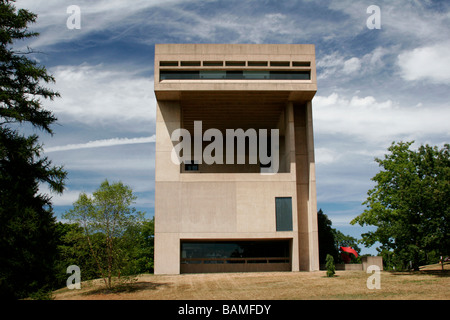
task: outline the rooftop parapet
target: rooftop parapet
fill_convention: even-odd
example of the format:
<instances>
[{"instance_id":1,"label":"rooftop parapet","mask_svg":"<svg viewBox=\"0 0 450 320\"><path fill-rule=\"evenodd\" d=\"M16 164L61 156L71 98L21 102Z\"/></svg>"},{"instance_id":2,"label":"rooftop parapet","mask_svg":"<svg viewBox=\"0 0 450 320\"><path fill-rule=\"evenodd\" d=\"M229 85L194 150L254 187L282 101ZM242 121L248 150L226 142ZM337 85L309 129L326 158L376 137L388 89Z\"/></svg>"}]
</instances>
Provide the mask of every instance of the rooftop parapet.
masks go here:
<instances>
[{"instance_id":1,"label":"rooftop parapet","mask_svg":"<svg viewBox=\"0 0 450 320\"><path fill-rule=\"evenodd\" d=\"M282 91L289 92L289 101L302 101L311 100L317 90L316 78L315 49L314 45L305 44L168 44L156 44L155 49L155 75L154 79L156 96L158 100L180 100L182 92L188 91L207 92L228 91L247 92L252 91L259 92Z\"/></svg>"}]
</instances>

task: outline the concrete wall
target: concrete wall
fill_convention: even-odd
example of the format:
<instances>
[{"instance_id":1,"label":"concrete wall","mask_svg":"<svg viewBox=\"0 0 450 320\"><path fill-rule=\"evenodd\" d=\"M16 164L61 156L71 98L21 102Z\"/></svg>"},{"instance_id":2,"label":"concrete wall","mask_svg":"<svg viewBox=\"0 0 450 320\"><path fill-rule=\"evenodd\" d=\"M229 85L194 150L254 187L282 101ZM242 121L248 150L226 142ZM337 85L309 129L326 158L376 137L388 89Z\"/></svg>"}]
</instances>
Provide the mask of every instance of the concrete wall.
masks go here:
<instances>
[{"instance_id":1,"label":"concrete wall","mask_svg":"<svg viewBox=\"0 0 450 320\"><path fill-rule=\"evenodd\" d=\"M378 266L382 271L383 269L383 261L381 256L371 256L367 257L368 256L360 258L362 259L362 263L354 264L336 264L335 267L336 270L345 271L367 271L368 266L374 265ZM320 265L320 270L326 270L326 266L327 265L324 264Z\"/></svg>"},{"instance_id":2,"label":"concrete wall","mask_svg":"<svg viewBox=\"0 0 450 320\"><path fill-rule=\"evenodd\" d=\"M379 270L383 270L383 260L381 256L371 256L369 257L362 257L362 262L363 270L366 271L369 266L374 265L378 266L381 269Z\"/></svg>"},{"instance_id":3,"label":"concrete wall","mask_svg":"<svg viewBox=\"0 0 450 320\"><path fill-rule=\"evenodd\" d=\"M185 239L291 239L291 271L308 270L318 270L317 209L316 201L312 112L310 100L316 91L314 46L260 46L238 45L230 47L185 45L157 45L155 57L155 92L157 97L155 183L155 274L180 274L180 240ZM282 107L274 123L274 127L279 129L283 140L280 156L280 172L274 175L263 175L246 171L256 169L251 166L242 169L228 168L224 171L213 166L198 173L186 172L172 161L172 148L177 142L172 142L170 137L173 130L183 127L182 97L185 91L199 90L198 100L204 90L231 90L264 90L268 91L293 90L286 100L280 100ZM230 58L235 59L300 60L311 61L312 79L308 81L289 81L239 82L215 83L196 81L195 85L190 81L159 82L159 61L175 59L181 60ZM276 232L275 197L292 197L293 231ZM277 52L289 49L291 53L274 56ZM300 97L307 100L301 102L288 101Z\"/></svg>"}]
</instances>

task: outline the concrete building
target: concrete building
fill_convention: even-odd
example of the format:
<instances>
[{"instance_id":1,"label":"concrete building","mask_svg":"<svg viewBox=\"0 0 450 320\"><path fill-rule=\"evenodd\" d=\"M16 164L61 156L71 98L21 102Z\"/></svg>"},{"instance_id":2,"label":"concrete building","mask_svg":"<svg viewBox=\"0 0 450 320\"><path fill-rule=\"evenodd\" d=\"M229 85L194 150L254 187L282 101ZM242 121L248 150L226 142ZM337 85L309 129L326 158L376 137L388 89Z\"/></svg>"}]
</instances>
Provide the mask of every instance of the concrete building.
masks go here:
<instances>
[{"instance_id":1,"label":"concrete building","mask_svg":"<svg viewBox=\"0 0 450 320\"><path fill-rule=\"evenodd\" d=\"M157 101L156 137L155 198L155 262L154 269L156 274L173 274L197 272L263 271L319 271L316 191L312 110L311 101L317 90L314 45L236 44L157 44L155 48L154 88ZM238 148L238 142L228 145L223 141L223 153L216 149L210 155L223 160L212 163L201 158L207 151L211 152L211 141L218 142L217 137L211 139L211 128L226 137L229 129L261 133L266 129L268 151L272 158L269 166L274 164L274 153L278 156L278 164L274 174L262 174L268 163L261 158L262 135L258 136L258 156L256 162L252 158L250 137L244 150ZM185 139L173 134L179 128L191 134L192 139L200 142L185 146L182 153L178 148ZM189 161L178 161L192 150ZM236 160L240 153L246 161L242 164ZM236 162L227 161L229 150ZM278 143L275 150L270 149L274 140Z\"/></svg>"}]
</instances>

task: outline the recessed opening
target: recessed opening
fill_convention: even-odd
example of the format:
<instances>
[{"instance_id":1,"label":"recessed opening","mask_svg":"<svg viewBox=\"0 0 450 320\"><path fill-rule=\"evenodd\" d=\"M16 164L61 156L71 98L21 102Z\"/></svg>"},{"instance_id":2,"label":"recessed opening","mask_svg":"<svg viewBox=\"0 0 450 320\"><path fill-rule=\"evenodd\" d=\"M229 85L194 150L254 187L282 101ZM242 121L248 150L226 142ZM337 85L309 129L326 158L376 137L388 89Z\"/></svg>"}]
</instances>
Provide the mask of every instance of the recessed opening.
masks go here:
<instances>
[{"instance_id":1,"label":"recessed opening","mask_svg":"<svg viewBox=\"0 0 450 320\"><path fill-rule=\"evenodd\" d=\"M200 61L181 61L181 66L199 66L201 65Z\"/></svg>"},{"instance_id":2,"label":"recessed opening","mask_svg":"<svg viewBox=\"0 0 450 320\"><path fill-rule=\"evenodd\" d=\"M270 66L283 67L288 67L290 66L290 62L288 61L271 61L270 64Z\"/></svg>"},{"instance_id":3,"label":"recessed opening","mask_svg":"<svg viewBox=\"0 0 450 320\"><path fill-rule=\"evenodd\" d=\"M223 66L223 61L203 61L203 66Z\"/></svg>"},{"instance_id":4,"label":"recessed opening","mask_svg":"<svg viewBox=\"0 0 450 320\"><path fill-rule=\"evenodd\" d=\"M163 66L178 66L178 61L160 61L160 64L158 65Z\"/></svg>"},{"instance_id":5,"label":"recessed opening","mask_svg":"<svg viewBox=\"0 0 450 320\"><path fill-rule=\"evenodd\" d=\"M180 273L234 272L279 271L291 271L291 240L287 239L274 240L264 239L256 240L180 240Z\"/></svg>"},{"instance_id":6,"label":"recessed opening","mask_svg":"<svg viewBox=\"0 0 450 320\"><path fill-rule=\"evenodd\" d=\"M308 61L295 61L294 63L293 61L293 66L296 67L308 67L310 66L310 62Z\"/></svg>"},{"instance_id":7,"label":"recessed opening","mask_svg":"<svg viewBox=\"0 0 450 320\"><path fill-rule=\"evenodd\" d=\"M266 61L248 61L248 65L249 67L264 66L268 66L268 62Z\"/></svg>"},{"instance_id":8,"label":"recessed opening","mask_svg":"<svg viewBox=\"0 0 450 320\"><path fill-rule=\"evenodd\" d=\"M226 61L226 66L245 66L245 61Z\"/></svg>"}]
</instances>

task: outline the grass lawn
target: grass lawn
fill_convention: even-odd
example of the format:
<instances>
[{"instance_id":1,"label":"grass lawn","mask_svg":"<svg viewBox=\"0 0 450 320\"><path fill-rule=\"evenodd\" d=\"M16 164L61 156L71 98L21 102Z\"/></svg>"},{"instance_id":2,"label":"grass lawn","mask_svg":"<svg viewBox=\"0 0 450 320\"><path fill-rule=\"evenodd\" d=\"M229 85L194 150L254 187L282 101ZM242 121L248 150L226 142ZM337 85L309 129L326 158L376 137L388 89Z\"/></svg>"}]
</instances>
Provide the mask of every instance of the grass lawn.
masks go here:
<instances>
[{"instance_id":1,"label":"grass lawn","mask_svg":"<svg viewBox=\"0 0 450 320\"><path fill-rule=\"evenodd\" d=\"M381 289L367 289L367 279L372 275L361 271L337 271L335 277L327 279L325 271L311 272L288 272L242 273L196 274L170 275L156 275L148 274L140 275L135 282L120 289L109 291L105 291L103 281L97 280L83 282L81 290L71 290L64 288L54 292L54 299L59 300L71 299L96 300L122 300L126 299L139 300L273 300L317 299L321 300L338 299L353 300L369 299L384 300L390 299L403 300L450 300L450 264L445 264L445 270L441 271L439 265L426 266L417 272L395 272L381 271L380 276Z\"/></svg>"}]
</instances>

